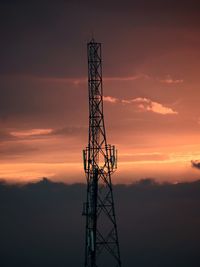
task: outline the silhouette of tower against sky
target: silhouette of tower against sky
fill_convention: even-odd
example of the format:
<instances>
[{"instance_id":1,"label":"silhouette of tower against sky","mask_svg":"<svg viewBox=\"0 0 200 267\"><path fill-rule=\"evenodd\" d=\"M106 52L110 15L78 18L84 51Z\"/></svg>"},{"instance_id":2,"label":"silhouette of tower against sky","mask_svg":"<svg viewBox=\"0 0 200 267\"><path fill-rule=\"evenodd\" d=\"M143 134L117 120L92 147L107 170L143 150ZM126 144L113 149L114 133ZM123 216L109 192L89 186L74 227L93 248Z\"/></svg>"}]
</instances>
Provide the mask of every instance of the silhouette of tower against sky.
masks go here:
<instances>
[{"instance_id":1,"label":"silhouette of tower against sky","mask_svg":"<svg viewBox=\"0 0 200 267\"><path fill-rule=\"evenodd\" d=\"M121 267L120 255L117 228L114 205L112 184L111 177L112 173L117 169L117 151L114 145L107 144L104 120L103 107L103 97L102 68L101 44L92 39L87 45L88 61L88 82L89 104L89 134L88 145L83 152L84 169L85 171L87 182L87 199L83 207L83 213L86 217L85 242L85 267Z\"/></svg>"}]
</instances>

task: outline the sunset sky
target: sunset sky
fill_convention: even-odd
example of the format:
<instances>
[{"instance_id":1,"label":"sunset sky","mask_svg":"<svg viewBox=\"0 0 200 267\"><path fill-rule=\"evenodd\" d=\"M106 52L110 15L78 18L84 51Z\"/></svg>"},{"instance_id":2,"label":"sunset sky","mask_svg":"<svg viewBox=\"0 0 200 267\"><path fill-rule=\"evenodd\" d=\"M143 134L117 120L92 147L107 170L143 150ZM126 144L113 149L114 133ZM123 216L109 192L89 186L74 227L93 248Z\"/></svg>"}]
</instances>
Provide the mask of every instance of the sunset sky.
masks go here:
<instances>
[{"instance_id":1,"label":"sunset sky","mask_svg":"<svg viewBox=\"0 0 200 267\"><path fill-rule=\"evenodd\" d=\"M200 160L200 46L200 22L198 1L152 1L146 0L126 1L45 1L0 1L0 121L0 178L10 181L24 182L39 179L44 176L57 181L72 182L85 182L82 160L82 152L88 141L88 102L87 79L87 57L86 44L93 37L103 45L104 109L108 143L115 144L118 149L118 169L113 178L113 183L127 183L144 178L154 178L161 182L166 181L174 182L194 180L200 178L200 170L191 166L191 160Z\"/></svg>"}]
</instances>

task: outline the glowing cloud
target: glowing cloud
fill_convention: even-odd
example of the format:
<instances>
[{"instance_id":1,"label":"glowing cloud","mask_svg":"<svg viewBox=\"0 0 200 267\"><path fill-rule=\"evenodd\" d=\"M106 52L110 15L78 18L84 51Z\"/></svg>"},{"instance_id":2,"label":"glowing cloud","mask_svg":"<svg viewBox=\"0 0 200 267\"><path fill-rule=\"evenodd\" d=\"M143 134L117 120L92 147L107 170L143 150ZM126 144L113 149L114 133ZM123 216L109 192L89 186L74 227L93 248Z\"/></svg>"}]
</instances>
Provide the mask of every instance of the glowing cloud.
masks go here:
<instances>
[{"instance_id":1,"label":"glowing cloud","mask_svg":"<svg viewBox=\"0 0 200 267\"><path fill-rule=\"evenodd\" d=\"M116 103L120 100L114 97L108 96L104 96L103 99L105 102L114 103Z\"/></svg>"},{"instance_id":2,"label":"glowing cloud","mask_svg":"<svg viewBox=\"0 0 200 267\"><path fill-rule=\"evenodd\" d=\"M122 77L124 76L108 77L104 77L104 80L107 81L126 81L124 82L129 81L134 81L140 79L149 79L149 76L145 74L141 73L142 74L138 74L131 76L126 76Z\"/></svg>"},{"instance_id":3,"label":"glowing cloud","mask_svg":"<svg viewBox=\"0 0 200 267\"><path fill-rule=\"evenodd\" d=\"M155 102L147 98L143 98L139 97L138 98L125 100L123 99L121 100L117 98L109 96L105 96L104 98L103 96L103 100L110 103L114 103L131 104L135 104L137 108L141 111L149 111L160 114L164 115L173 114L173 115L178 114L178 112L157 102Z\"/></svg>"},{"instance_id":4,"label":"glowing cloud","mask_svg":"<svg viewBox=\"0 0 200 267\"><path fill-rule=\"evenodd\" d=\"M139 98L137 98L130 100L122 100L122 103L127 104L135 103L140 110L143 111L149 111L160 114L164 115L173 114L178 114L178 112L157 102L155 102L149 99L145 98L137 97Z\"/></svg>"},{"instance_id":5,"label":"glowing cloud","mask_svg":"<svg viewBox=\"0 0 200 267\"><path fill-rule=\"evenodd\" d=\"M161 79L160 82L168 84L178 84L183 83L183 80L181 79L173 79L170 75L166 75L168 76L164 79Z\"/></svg>"},{"instance_id":6,"label":"glowing cloud","mask_svg":"<svg viewBox=\"0 0 200 267\"><path fill-rule=\"evenodd\" d=\"M30 130L14 131L10 133L12 136L20 138L35 136L42 135L46 135L52 133L53 130L51 129L30 129Z\"/></svg>"}]
</instances>

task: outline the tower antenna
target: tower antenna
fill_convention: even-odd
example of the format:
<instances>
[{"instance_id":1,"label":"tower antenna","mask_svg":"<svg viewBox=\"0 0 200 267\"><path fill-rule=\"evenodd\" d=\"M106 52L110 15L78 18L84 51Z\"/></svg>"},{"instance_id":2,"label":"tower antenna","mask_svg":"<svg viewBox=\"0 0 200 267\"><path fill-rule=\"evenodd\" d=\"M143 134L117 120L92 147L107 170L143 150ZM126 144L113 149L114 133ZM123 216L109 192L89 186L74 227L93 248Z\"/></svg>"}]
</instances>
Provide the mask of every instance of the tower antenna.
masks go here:
<instances>
[{"instance_id":1,"label":"tower antenna","mask_svg":"<svg viewBox=\"0 0 200 267\"><path fill-rule=\"evenodd\" d=\"M102 72L102 66L101 43L97 43L94 38L87 44L88 62L88 82L89 104L89 132L88 145L83 152L84 171L85 171L87 183L87 199L83 207L83 213L86 217L85 242L85 267L103 267L108 266L117 267L121 267L121 263L118 236L115 212L112 186L111 175L117 168L117 151L114 145L107 144L103 110L103 95Z\"/></svg>"}]
</instances>

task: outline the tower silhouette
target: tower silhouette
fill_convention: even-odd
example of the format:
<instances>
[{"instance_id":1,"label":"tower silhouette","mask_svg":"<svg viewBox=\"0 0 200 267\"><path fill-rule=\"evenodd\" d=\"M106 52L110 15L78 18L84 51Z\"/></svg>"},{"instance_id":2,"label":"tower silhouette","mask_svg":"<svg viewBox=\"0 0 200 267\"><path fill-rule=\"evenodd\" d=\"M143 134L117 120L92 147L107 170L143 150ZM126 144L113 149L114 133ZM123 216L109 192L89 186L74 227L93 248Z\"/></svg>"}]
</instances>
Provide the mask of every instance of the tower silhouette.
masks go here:
<instances>
[{"instance_id":1,"label":"tower silhouette","mask_svg":"<svg viewBox=\"0 0 200 267\"><path fill-rule=\"evenodd\" d=\"M87 182L87 199L83 207L83 213L86 217L85 242L85 267L106 267L110 266L115 267L121 267L120 253L119 246L117 228L114 205L111 175L117 168L117 151L114 145L107 144L104 120L103 107L103 96L102 73L101 43L97 43L93 38L87 45L88 59L88 80L89 102L89 134L88 145L84 151L83 149L83 158L84 166Z\"/></svg>"}]
</instances>

